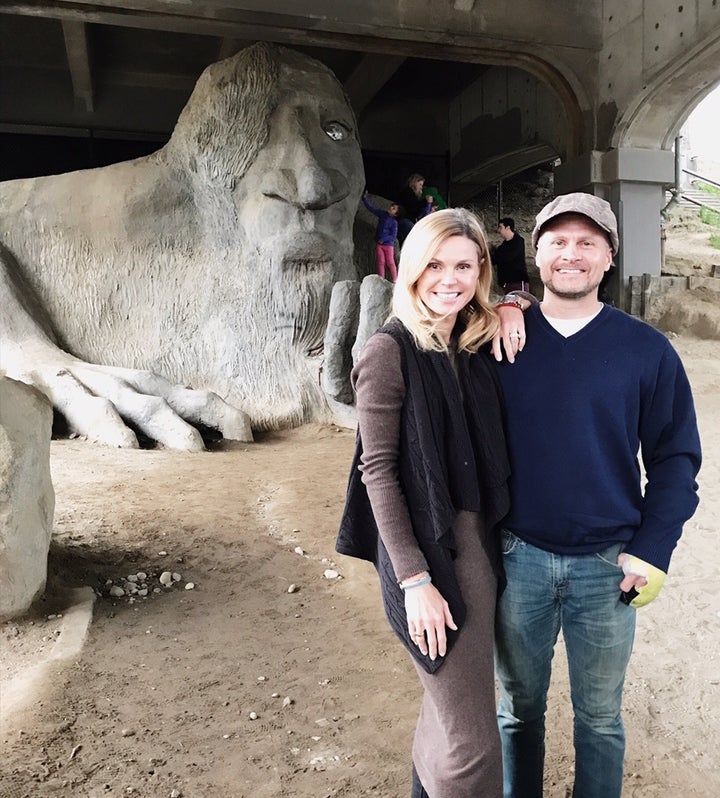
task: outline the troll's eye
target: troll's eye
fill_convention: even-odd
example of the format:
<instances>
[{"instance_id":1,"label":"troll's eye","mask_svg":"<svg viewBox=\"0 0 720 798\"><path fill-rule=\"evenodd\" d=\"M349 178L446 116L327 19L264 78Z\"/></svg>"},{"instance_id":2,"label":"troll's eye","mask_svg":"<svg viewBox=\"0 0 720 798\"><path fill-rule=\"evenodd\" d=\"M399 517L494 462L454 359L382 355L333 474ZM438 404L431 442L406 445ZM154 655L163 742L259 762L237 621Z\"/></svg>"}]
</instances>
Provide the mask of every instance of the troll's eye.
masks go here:
<instances>
[{"instance_id":1,"label":"troll's eye","mask_svg":"<svg viewBox=\"0 0 720 798\"><path fill-rule=\"evenodd\" d=\"M323 128L327 136L334 141L341 141L347 139L349 136L350 132L346 126L336 121L331 121L324 124Z\"/></svg>"}]
</instances>

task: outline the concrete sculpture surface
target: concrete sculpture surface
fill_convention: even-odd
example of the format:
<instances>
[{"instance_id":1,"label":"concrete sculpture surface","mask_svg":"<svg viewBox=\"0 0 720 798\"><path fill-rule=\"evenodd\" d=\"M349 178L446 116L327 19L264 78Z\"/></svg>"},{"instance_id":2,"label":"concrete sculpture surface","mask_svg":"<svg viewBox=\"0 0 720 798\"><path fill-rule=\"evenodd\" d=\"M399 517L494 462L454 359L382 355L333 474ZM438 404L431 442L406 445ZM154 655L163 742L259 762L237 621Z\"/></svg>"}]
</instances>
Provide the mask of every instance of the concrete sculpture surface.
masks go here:
<instances>
[{"instance_id":1,"label":"concrete sculpture surface","mask_svg":"<svg viewBox=\"0 0 720 798\"><path fill-rule=\"evenodd\" d=\"M324 65L299 53L277 46L256 43L229 59L212 65L201 75L167 145L151 156L99 169L0 183L0 372L38 387L66 417L73 431L114 445L137 446L135 428L169 448L200 449L204 445L195 425L216 427L229 439L251 440L251 428L270 429L323 417L328 408L318 377L317 355L322 348L332 287L338 280L357 279L353 258L353 222L365 179L354 116L338 81Z\"/></svg>"},{"instance_id":2,"label":"concrete sculpture surface","mask_svg":"<svg viewBox=\"0 0 720 798\"><path fill-rule=\"evenodd\" d=\"M0 377L0 621L20 615L28 609L35 598L43 591L46 582L47 560L52 530L55 500L49 465L52 409L46 398L37 390L20 382Z\"/></svg>"}]
</instances>

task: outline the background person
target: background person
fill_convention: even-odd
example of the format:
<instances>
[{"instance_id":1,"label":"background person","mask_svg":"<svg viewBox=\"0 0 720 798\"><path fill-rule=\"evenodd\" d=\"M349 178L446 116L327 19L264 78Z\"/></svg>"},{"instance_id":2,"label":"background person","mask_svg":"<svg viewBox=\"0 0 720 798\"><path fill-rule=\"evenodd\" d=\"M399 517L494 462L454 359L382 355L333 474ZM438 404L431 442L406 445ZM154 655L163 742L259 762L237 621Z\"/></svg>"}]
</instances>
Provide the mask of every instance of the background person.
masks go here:
<instances>
[{"instance_id":1,"label":"background person","mask_svg":"<svg viewBox=\"0 0 720 798\"><path fill-rule=\"evenodd\" d=\"M390 625L410 652L425 692L413 744L413 798L451 796L455 798L499 798L502 791L500 750L496 720L492 644L499 561L497 525L508 509L508 467L499 386L491 357L480 349L498 329L498 319L488 300L492 275L487 243L477 218L464 209L448 209L432 214L415 224L402 251L390 322L368 340L353 373L359 420L357 444L337 546L339 552L373 561L378 571L383 600Z\"/></svg>"},{"instance_id":2,"label":"background person","mask_svg":"<svg viewBox=\"0 0 720 798\"><path fill-rule=\"evenodd\" d=\"M423 188L423 194L427 199L428 195L431 199L431 203L432 211L442 210L447 208L448 206L446 202L440 193L437 187L425 184Z\"/></svg>"},{"instance_id":3,"label":"background person","mask_svg":"<svg viewBox=\"0 0 720 798\"><path fill-rule=\"evenodd\" d=\"M497 271L497 282L505 293L514 290L529 291L529 279L525 257L525 240L515 231L515 221L510 217L505 217L499 220L497 231L503 240L502 243L492 249L492 259Z\"/></svg>"},{"instance_id":4,"label":"background person","mask_svg":"<svg viewBox=\"0 0 720 798\"><path fill-rule=\"evenodd\" d=\"M398 239L401 247L415 222L432 212L433 199L432 195L424 193L424 186L425 180L423 176L417 173L413 173L408 178L405 185L400 191L398 197L400 205Z\"/></svg>"},{"instance_id":5,"label":"background person","mask_svg":"<svg viewBox=\"0 0 720 798\"><path fill-rule=\"evenodd\" d=\"M380 210L369 201L366 191L361 198L366 209L378 218L378 222L374 233L377 270L379 275L385 279L385 266L389 271L392 282L397 282L397 271L394 256L394 247L397 236L398 228L397 216L399 211L399 205L392 201L387 211Z\"/></svg>"},{"instance_id":6,"label":"background person","mask_svg":"<svg viewBox=\"0 0 720 798\"><path fill-rule=\"evenodd\" d=\"M498 603L496 634L496 666L501 688L498 717L503 749L504 787L506 798L541 798L543 791L545 714L553 651L560 629L566 646L574 717L575 776L573 795L583 798L621 798L625 739L621 715L623 685L634 637L636 608L649 603L659 591L682 528L697 506L696 481L701 455L691 390L679 357L666 338L652 327L597 300L597 289L618 248L617 222L607 201L578 192L556 198L539 213L532 237L544 290L543 300L525 312L527 342L513 365L505 362L498 366L506 403L512 472L511 491L512 508L503 532L503 561L508 584ZM642 489L637 453L641 452L647 483Z\"/></svg>"}]
</instances>

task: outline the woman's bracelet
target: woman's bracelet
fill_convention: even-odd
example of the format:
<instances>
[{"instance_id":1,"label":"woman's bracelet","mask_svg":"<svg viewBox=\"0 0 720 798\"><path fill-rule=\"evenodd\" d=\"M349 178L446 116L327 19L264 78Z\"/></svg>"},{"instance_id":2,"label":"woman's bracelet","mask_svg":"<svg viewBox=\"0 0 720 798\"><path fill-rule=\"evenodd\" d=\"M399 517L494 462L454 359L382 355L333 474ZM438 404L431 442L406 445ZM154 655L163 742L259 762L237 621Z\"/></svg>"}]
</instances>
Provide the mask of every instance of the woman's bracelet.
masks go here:
<instances>
[{"instance_id":1,"label":"woman's bracelet","mask_svg":"<svg viewBox=\"0 0 720 798\"><path fill-rule=\"evenodd\" d=\"M430 584L432 581L430 574L426 574L425 576L416 581L409 583L405 582L405 581L398 583L402 590L406 590L425 585Z\"/></svg>"}]
</instances>

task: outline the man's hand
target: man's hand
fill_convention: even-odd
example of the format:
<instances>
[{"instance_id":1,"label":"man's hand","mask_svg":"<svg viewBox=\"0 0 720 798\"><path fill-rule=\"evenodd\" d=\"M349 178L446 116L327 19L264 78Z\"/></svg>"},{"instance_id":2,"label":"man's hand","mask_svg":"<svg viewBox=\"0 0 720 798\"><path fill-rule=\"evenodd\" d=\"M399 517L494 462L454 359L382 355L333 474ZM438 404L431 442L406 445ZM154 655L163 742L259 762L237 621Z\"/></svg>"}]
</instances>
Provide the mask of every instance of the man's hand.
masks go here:
<instances>
[{"instance_id":1,"label":"man's hand","mask_svg":"<svg viewBox=\"0 0 720 798\"><path fill-rule=\"evenodd\" d=\"M500 329L492 339L492 351L495 358L499 363L503 358L502 351L503 347L509 363L514 363L515 356L523 349L526 341L524 319L522 311L518 307L504 306L496 308L500 319Z\"/></svg>"},{"instance_id":2,"label":"man's hand","mask_svg":"<svg viewBox=\"0 0 720 798\"><path fill-rule=\"evenodd\" d=\"M618 563L623 569L624 577L619 586L622 593L627 593L633 590L638 593L633 599L629 601L629 605L637 608L645 606L651 602L659 593L664 583L666 574L654 566L636 557L622 552L618 557Z\"/></svg>"}]
</instances>

